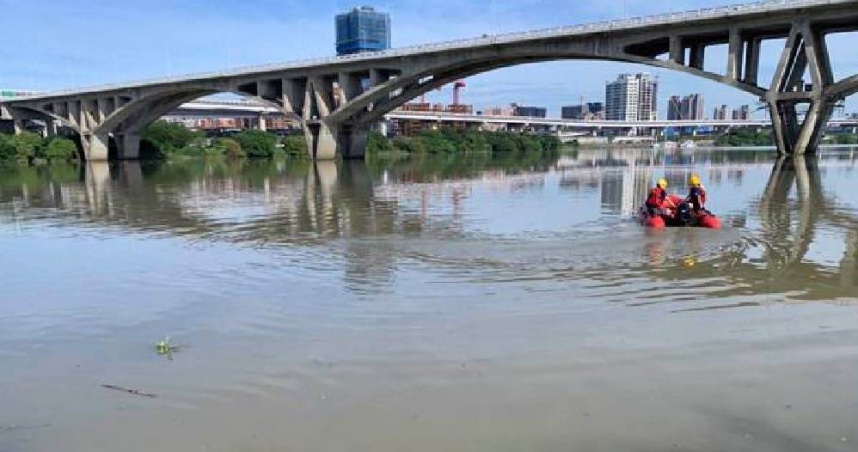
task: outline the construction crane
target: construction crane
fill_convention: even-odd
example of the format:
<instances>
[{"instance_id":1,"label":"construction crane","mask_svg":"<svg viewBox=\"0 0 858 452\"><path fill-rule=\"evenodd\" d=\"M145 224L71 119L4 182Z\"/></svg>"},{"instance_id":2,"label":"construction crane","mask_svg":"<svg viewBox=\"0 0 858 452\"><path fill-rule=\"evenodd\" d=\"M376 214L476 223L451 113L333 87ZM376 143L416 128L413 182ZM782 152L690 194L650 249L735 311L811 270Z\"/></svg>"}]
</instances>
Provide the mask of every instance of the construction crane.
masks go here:
<instances>
[{"instance_id":1,"label":"construction crane","mask_svg":"<svg viewBox=\"0 0 858 452\"><path fill-rule=\"evenodd\" d=\"M465 82L461 80L454 83L453 104L451 104L456 106L460 105L460 101L461 91L463 89L467 86Z\"/></svg>"}]
</instances>

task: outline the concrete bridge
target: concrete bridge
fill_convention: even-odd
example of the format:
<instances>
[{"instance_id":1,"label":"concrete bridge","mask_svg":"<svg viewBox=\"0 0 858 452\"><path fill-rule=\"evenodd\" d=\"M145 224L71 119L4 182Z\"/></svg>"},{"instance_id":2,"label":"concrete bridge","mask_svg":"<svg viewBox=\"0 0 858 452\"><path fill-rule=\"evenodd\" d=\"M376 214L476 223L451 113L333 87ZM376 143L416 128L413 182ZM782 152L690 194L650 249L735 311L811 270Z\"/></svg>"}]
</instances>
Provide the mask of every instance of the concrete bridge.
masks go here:
<instances>
[{"instance_id":1,"label":"concrete bridge","mask_svg":"<svg viewBox=\"0 0 858 452\"><path fill-rule=\"evenodd\" d=\"M456 80L500 68L533 62L586 59L628 62L675 70L710 79L758 96L769 105L776 144L782 153L801 154L814 151L836 103L858 90L858 73L835 83L824 38L829 33L858 30L858 0L801 0L756 3L672 14L432 44L386 51L158 80L58 92L0 102L0 116L13 119L19 131L22 120L53 118L79 132L86 159L105 160L112 145L119 159L137 159L141 130L148 124L190 100L226 91L252 97L296 118L301 124L313 159L362 158L370 126L403 103ZM786 38L786 44L772 80L760 80L759 71L762 41ZM721 73L703 69L708 47L725 44L730 48ZM800 118L796 106L807 103L807 113ZM802 80L809 70L811 84Z\"/></svg>"}]
</instances>

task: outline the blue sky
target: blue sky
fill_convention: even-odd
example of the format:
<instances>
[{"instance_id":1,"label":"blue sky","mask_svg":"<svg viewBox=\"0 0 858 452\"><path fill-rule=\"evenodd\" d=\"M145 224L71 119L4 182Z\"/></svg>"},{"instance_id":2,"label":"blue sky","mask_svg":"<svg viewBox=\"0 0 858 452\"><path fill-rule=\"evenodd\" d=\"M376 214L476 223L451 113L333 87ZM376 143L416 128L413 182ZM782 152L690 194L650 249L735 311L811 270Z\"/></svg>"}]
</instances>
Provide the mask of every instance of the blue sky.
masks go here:
<instances>
[{"instance_id":1,"label":"blue sky","mask_svg":"<svg viewBox=\"0 0 858 452\"><path fill-rule=\"evenodd\" d=\"M519 31L730 4L736 1L710 0L674 0L658 2L639 0L455 0L303 1L289 0L0 0L0 88L44 90L126 81L331 55L334 51L334 14L366 2L392 15L394 47L490 34ZM661 80L659 105L663 113L669 94L704 93L708 116L716 105L754 104L756 99L739 91L691 76L639 66L602 62L557 62L515 67L489 73L470 79L463 99L479 108L516 102L546 106L556 115L561 105L577 103L581 97L594 102L604 98L604 82L623 72L651 72ZM836 36L830 42L835 69L839 77L858 72L858 57L848 41L856 36ZM450 88L430 96L430 100L449 102ZM763 60L763 75L771 72L774 59ZM723 59L713 54L706 63L724 64ZM850 100L849 111L857 110L855 100Z\"/></svg>"}]
</instances>

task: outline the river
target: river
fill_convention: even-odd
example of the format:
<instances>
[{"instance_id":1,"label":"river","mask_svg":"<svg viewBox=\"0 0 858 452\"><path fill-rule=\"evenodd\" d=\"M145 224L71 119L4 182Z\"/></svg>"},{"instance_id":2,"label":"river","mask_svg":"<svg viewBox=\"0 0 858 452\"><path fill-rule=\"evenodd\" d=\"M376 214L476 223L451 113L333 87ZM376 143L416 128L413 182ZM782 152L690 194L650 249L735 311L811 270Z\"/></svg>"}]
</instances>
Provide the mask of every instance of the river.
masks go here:
<instances>
[{"instance_id":1,"label":"river","mask_svg":"<svg viewBox=\"0 0 858 452\"><path fill-rule=\"evenodd\" d=\"M432 156L355 163L247 162L130 163L0 170L0 452L273 451L858 451L858 152L826 149L820 157L779 162L771 151L578 151L559 157ZM709 193L709 208L724 219L725 230L673 229L659 232L642 229L631 217L655 179L665 175L679 194L690 174L700 173ZM168 336L177 350L158 355L154 344Z\"/></svg>"}]
</instances>

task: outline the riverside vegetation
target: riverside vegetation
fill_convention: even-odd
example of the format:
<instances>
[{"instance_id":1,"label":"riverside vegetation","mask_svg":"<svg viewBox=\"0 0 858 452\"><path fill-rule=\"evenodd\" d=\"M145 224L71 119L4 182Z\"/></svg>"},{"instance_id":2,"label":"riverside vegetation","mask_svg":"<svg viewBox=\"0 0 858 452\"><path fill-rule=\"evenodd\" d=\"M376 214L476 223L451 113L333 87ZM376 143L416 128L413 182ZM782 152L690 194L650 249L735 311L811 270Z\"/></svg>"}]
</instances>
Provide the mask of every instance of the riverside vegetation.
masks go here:
<instances>
[{"instance_id":1,"label":"riverside vegetation","mask_svg":"<svg viewBox=\"0 0 858 452\"><path fill-rule=\"evenodd\" d=\"M501 154L522 156L533 155L558 155L562 143L555 136L531 135L509 132L460 131L448 128L440 130L424 131L413 137L398 137L390 139L380 133L372 132L368 138L367 153L371 155L386 153L427 154L482 153Z\"/></svg>"},{"instance_id":2,"label":"riverside vegetation","mask_svg":"<svg viewBox=\"0 0 858 452\"><path fill-rule=\"evenodd\" d=\"M56 163L74 161L80 159L76 143L68 138L58 137L46 138L31 132L24 132L18 135L0 134L0 164L16 163L21 164L36 164L48 162Z\"/></svg>"},{"instance_id":3,"label":"riverside vegetation","mask_svg":"<svg viewBox=\"0 0 858 452\"><path fill-rule=\"evenodd\" d=\"M202 132L190 130L183 125L164 121L157 121L145 129L141 135L140 153L142 158L155 160L183 157L223 156L233 158L259 158L268 159L280 156L303 159L308 155L305 141L303 135L282 137L270 132L254 130L242 131L230 137L208 138Z\"/></svg>"},{"instance_id":4,"label":"riverside vegetation","mask_svg":"<svg viewBox=\"0 0 858 452\"><path fill-rule=\"evenodd\" d=\"M716 146L729 147L766 146L773 146L772 136L770 131L763 131L759 132L746 129L739 129L720 136L716 139ZM824 139L824 144L839 145L858 145L858 135L852 134L838 134L834 135L827 135Z\"/></svg>"}]
</instances>

